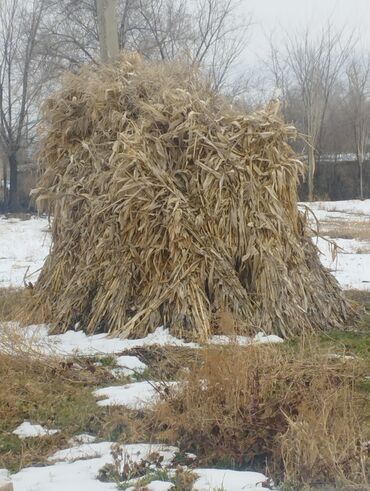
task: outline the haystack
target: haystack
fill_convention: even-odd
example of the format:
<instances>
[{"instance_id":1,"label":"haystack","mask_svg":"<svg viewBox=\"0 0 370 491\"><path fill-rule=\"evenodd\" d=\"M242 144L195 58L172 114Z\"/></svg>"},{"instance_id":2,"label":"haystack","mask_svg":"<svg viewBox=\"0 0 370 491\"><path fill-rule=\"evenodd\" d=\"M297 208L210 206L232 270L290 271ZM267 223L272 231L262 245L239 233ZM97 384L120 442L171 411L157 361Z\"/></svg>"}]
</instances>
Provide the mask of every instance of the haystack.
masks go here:
<instances>
[{"instance_id":1,"label":"haystack","mask_svg":"<svg viewBox=\"0 0 370 491\"><path fill-rule=\"evenodd\" d=\"M112 67L85 67L77 74L67 74L61 89L45 103L41 158L42 178L35 193L39 207L53 214L52 234L53 246L31 295L31 316L36 312L58 330L74 326L77 322L88 332L109 332L131 337L142 336L160 325L168 326L171 332L190 338L202 338L223 328L221 318L229 317L238 333L265 332L288 336L306 329L339 327L350 311L334 278L320 264L318 253L309 236L304 217L297 209L297 183L303 168L287 141L297 133L272 110L248 114L231 107L227 100L213 93L199 74L175 64L151 63L131 54Z\"/></svg>"}]
</instances>

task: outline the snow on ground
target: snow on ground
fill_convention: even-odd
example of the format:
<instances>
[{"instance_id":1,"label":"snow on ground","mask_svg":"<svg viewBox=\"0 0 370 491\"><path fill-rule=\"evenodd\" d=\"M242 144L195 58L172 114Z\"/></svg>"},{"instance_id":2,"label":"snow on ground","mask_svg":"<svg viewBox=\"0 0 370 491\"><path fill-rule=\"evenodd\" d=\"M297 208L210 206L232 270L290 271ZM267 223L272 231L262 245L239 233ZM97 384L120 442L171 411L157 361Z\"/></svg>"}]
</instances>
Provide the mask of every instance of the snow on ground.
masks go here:
<instances>
[{"instance_id":1,"label":"snow on ground","mask_svg":"<svg viewBox=\"0 0 370 491\"><path fill-rule=\"evenodd\" d=\"M320 223L323 222L333 222L348 221L352 223L370 223L370 199L365 201L355 200L329 202L331 201L323 202L313 202L299 203L300 210L307 211L314 225L316 220Z\"/></svg>"},{"instance_id":2,"label":"snow on ground","mask_svg":"<svg viewBox=\"0 0 370 491\"><path fill-rule=\"evenodd\" d=\"M147 369L147 365L140 361L139 357L133 356L121 356L116 359L117 368L111 370L112 375L118 378L124 376L131 377L143 373Z\"/></svg>"},{"instance_id":3,"label":"snow on ground","mask_svg":"<svg viewBox=\"0 0 370 491\"><path fill-rule=\"evenodd\" d=\"M71 491L110 491L117 490L117 484L98 481L96 477L101 469L107 464L113 464L113 459L111 452L112 442L102 442L98 443L84 444L56 452L49 460L52 465L41 467L31 467L23 469L11 477L16 491L63 491L67 489ZM197 479L193 487L194 491L213 491L218 488L227 491L260 491L268 488L263 486L268 480L263 474L245 471L234 471L222 469L194 469ZM166 468L171 465L178 451L176 447L154 444L132 444L122 447L124 458L121 464L122 466L128 463L138 463L149 460L151 454L159 454L163 459L161 465ZM172 484L168 482L154 481L146 489L153 491L162 491L169 490Z\"/></svg>"},{"instance_id":4,"label":"snow on ground","mask_svg":"<svg viewBox=\"0 0 370 491\"><path fill-rule=\"evenodd\" d=\"M49 460L55 464L43 467L31 467L23 469L12 477L15 491L63 491L67 490L72 491L117 491L117 483L105 483L96 479L100 469L105 465L113 462L111 451L112 442L99 442L101 443L85 444L56 452ZM159 445L141 444L124 446L124 453L131 462L139 462L148 458L150 454L155 452L163 456L163 465L170 465L178 449L174 447Z\"/></svg>"},{"instance_id":5,"label":"snow on ground","mask_svg":"<svg viewBox=\"0 0 370 491\"><path fill-rule=\"evenodd\" d=\"M308 203L301 203L301 205L306 205L314 211L319 210L323 210L329 212L340 213L347 216L357 215L361 215L365 216L370 217L370 199L365 200L357 200L335 201L319 201Z\"/></svg>"},{"instance_id":6,"label":"snow on ground","mask_svg":"<svg viewBox=\"0 0 370 491\"><path fill-rule=\"evenodd\" d=\"M128 375L132 374L133 370L135 372L142 372L148 367L144 363L140 361L138 357L134 356L120 356L122 357L118 357L116 361L118 366L119 366L123 374Z\"/></svg>"},{"instance_id":7,"label":"snow on ground","mask_svg":"<svg viewBox=\"0 0 370 491\"><path fill-rule=\"evenodd\" d=\"M173 483L169 482L161 481L152 481L151 483L145 486L145 490L148 491L169 491L174 488L173 487ZM125 491L136 491L136 490L135 486L131 486Z\"/></svg>"},{"instance_id":8,"label":"snow on ground","mask_svg":"<svg viewBox=\"0 0 370 491\"><path fill-rule=\"evenodd\" d=\"M172 346L192 348L197 348L200 346L195 343L188 343L171 335L168 329L161 327L157 328L153 333L148 334L145 338L137 339L126 339L111 337L106 334L87 335L82 331L68 331L62 334L53 335L49 335L49 330L47 325L32 325L24 328L13 322L0 324L0 350L4 339L5 343L8 336L16 335L17 339L22 339L24 347L29 348L42 354L51 355L69 356L74 355L83 356L106 355L117 354L138 347L145 347L157 345L162 346Z\"/></svg>"},{"instance_id":9,"label":"snow on ground","mask_svg":"<svg viewBox=\"0 0 370 491\"><path fill-rule=\"evenodd\" d=\"M320 259L324 266L331 270L343 289L349 289L370 290L370 242L357 239L349 239L335 238L334 241L338 246L337 257L333 258L331 244L322 238L314 239L322 254ZM342 224L345 229L348 224L356 228L356 224L368 226L370 231L370 200L351 200L347 201L303 203L299 204L301 209L307 207L311 209L322 226L326 224L335 224L339 231ZM315 228L314 219L311 215L313 225Z\"/></svg>"},{"instance_id":10,"label":"snow on ground","mask_svg":"<svg viewBox=\"0 0 370 491\"><path fill-rule=\"evenodd\" d=\"M160 384L149 381L145 381L143 382L137 382L120 386L114 386L98 389L94 391L94 395L99 398L105 397L97 402L98 405L103 406L122 405L131 409L142 409L155 402L159 397Z\"/></svg>"},{"instance_id":11,"label":"snow on ground","mask_svg":"<svg viewBox=\"0 0 370 491\"><path fill-rule=\"evenodd\" d=\"M88 434L78 434L80 435L76 435L69 440L69 444L72 446L78 446L82 444L90 443L94 443L96 440L96 436L95 436Z\"/></svg>"},{"instance_id":12,"label":"snow on ground","mask_svg":"<svg viewBox=\"0 0 370 491\"><path fill-rule=\"evenodd\" d=\"M335 239L336 244L340 247L337 252L337 257L333 259L330 244L324 240L319 238L314 241L318 246L322 254L321 261L326 268L330 269L343 289L347 289L370 290L370 242L368 246L369 253L357 253L356 251L361 250L364 246L364 242L347 239Z\"/></svg>"},{"instance_id":13,"label":"snow on ground","mask_svg":"<svg viewBox=\"0 0 370 491\"><path fill-rule=\"evenodd\" d=\"M268 483L266 478L263 474L252 472L235 471L222 469L195 469L194 471L200 478L195 482L193 487L194 491L205 491L222 489L224 491L249 491L253 490L258 491L270 489L262 485Z\"/></svg>"},{"instance_id":14,"label":"snow on ground","mask_svg":"<svg viewBox=\"0 0 370 491\"><path fill-rule=\"evenodd\" d=\"M83 331L68 331L62 334L48 335L49 330L47 325L33 325L26 327L20 327L17 323L9 322L0 325L0 351L4 342L6 346L7 335L16 336L18 340L23 339L23 346L41 354L67 356L75 355L82 356L107 355L118 354L138 347L161 346L173 346L197 349L202 345L196 343L186 342L171 335L168 329L159 326L155 331L140 339L126 339L111 337L107 334L86 335ZM212 336L209 341L210 344L222 345L235 343L244 346L255 344L279 343L284 341L279 337L272 335L268 336L263 333L259 333L253 338L242 336ZM137 359L130 362L132 367L127 366L128 359L133 357L124 356L117 359L126 364L127 368L117 368L113 370L117 375L120 370L126 370L128 375L135 371L134 366L140 367L138 371L145 369L145 365Z\"/></svg>"},{"instance_id":15,"label":"snow on ground","mask_svg":"<svg viewBox=\"0 0 370 491\"><path fill-rule=\"evenodd\" d=\"M60 430L55 429L51 430L52 429L47 429L38 424L32 424L28 421L24 421L23 423L16 428L12 433L16 435L21 439L33 437L49 436L58 433Z\"/></svg>"},{"instance_id":16,"label":"snow on ground","mask_svg":"<svg viewBox=\"0 0 370 491\"><path fill-rule=\"evenodd\" d=\"M5 491L6 491L8 485L8 488L11 484L11 478L10 473L8 470L4 469L0 469L0 489L5 489Z\"/></svg>"},{"instance_id":17,"label":"snow on ground","mask_svg":"<svg viewBox=\"0 0 370 491\"><path fill-rule=\"evenodd\" d=\"M222 345L226 345L234 343L240 346L248 346L258 344L268 344L281 343L285 341L278 336L274 335L266 335L263 333L259 333L253 338L242 336L237 336L215 335L211 336L209 340L209 344Z\"/></svg>"},{"instance_id":18,"label":"snow on ground","mask_svg":"<svg viewBox=\"0 0 370 491\"><path fill-rule=\"evenodd\" d=\"M83 444L79 446L63 450L58 451L48 459L51 462L73 462L80 459L84 459L111 456L111 450L112 442L101 442L99 443ZM128 460L133 463L143 460L147 460L150 455L154 453L158 454L163 458L162 465L169 465L172 461L179 450L177 447L157 444L128 444L123 447L123 452L126 460Z\"/></svg>"},{"instance_id":19,"label":"snow on ground","mask_svg":"<svg viewBox=\"0 0 370 491\"><path fill-rule=\"evenodd\" d=\"M22 220L15 218L10 218L0 217L0 287L16 287L23 286L24 282L24 278L27 272L27 281L34 282L38 275L38 271L42 266L49 250L51 239L48 229L48 220L45 218L32 218L28 220Z\"/></svg>"},{"instance_id":20,"label":"snow on ground","mask_svg":"<svg viewBox=\"0 0 370 491\"><path fill-rule=\"evenodd\" d=\"M106 457L99 457L88 459L83 459L70 463L61 462L52 466L38 467L31 467L23 469L12 477L12 479L15 491L63 491L67 490L72 491L117 491L117 487L115 483L103 483L96 479L97 473L110 459L107 455Z\"/></svg>"}]
</instances>

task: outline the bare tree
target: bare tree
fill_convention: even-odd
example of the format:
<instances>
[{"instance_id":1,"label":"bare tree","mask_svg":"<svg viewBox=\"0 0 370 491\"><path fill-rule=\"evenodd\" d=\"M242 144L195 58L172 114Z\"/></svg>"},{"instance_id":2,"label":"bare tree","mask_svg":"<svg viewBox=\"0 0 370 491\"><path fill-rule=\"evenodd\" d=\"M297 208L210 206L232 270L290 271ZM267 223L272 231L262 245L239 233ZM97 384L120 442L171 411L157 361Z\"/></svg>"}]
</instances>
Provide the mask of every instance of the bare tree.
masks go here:
<instances>
[{"instance_id":1,"label":"bare tree","mask_svg":"<svg viewBox=\"0 0 370 491\"><path fill-rule=\"evenodd\" d=\"M335 31L329 23L321 32L318 37L308 28L302 33L287 36L281 52L274 50L271 65L275 78L279 83L285 94L293 87L299 95L302 106L302 131L306 134L307 144L308 166L308 192L310 201L314 196L314 176L316 164L316 155L318 144L322 134L330 96L343 67L348 59L354 44L353 35L346 35L344 30Z\"/></svg>"},{"instance_id":2,"label":"bare tree","mask_svg":"<svg viewBox=\"0 0 370 491\"><path fill-rule=\"evenodd\" d=\"M5 193L5 208L14 212L18 207L18 175L19 163L23 160L34 129L37 122L37 115L36 102L42 88L40 81L45 76L45 65L43 57L37 52L37 38L40 28L45 5L44 0L33 0L27 3L20 0L2 0L0 7L0 24L1 28L0 41L0 145L3 156L4 176L4 189L9 188L9 193Z\"/></svg>"},{"instance_id":3,"label":"bare tree","mask_svg":"<svg viewBox=\"0 0 370 491\"><path fill-rule=\"evenodd\" d=\"M99 47L98 21L96 0L46 0L50 8L48 16L45 20L45 27L42 33L43 38L42 45L42 49L49 57L52 55L54 62L53 71L57 73L66 69L74 69L84 63L98 63L100 54Z\"/></svg>"},{"instance_id":4,"label":"bare tree","mask_svg":"<svg viewBox=\"0 0 370 491\"><path fill-rule=\"evenodd\" d=\"M130 8L125 7L126 13L130 13L126 22L127 26L125 39L121 38L121 45L135 50L147 57L153 59L170 60L175 58L179 55L180 51L185 52L192 38L192 30L191 19L187 7L187 2L183 0L131 0L130 4Z\"/></svg>"},{"instance_id":5,"label":"bare tree","mask_svg":"<svg viewBox=\"0 0 370 491\"><path fill-rule=\"evenodd\" d=\"M357 156L359 167L359 177L360 199L364 199L363 178L363 165L365 158L366 150L370 134L370 59L362 57L361 61L353 60L349 65L347 71L348 85L347 106L353 132L354 149Z\"/></svg>"},{"instance_id":6,"label":"bare tree","mask_svg":"<svg viewBox=\"0 0 370 491\"><path fill-rule=\"evenodd\" d=\"M183 58L190 64L198 65L204 69L214 87L220 89L225 85L233 67L245 45L246 35L251 24L250 18L243 19L236 15L238 4L236 0L118 0L118 12L119 40L121 49L135 50L150 59L170 60ZM61 67L73 67L87 61L95 62L99 60L96 0L48 0L54 4L54 14L49 23L48 39L44 46L53 52Z\"/></svg>"},{"instance_id":7,"label":"bare tree","mask_svg":"<svg viewBox=\"0 0 370 491\"><path fill-rule=\"evenodd\" d=\"M238 2L231 0L198 0L197 4L197 8L193 16L193 24L195 27L192 32L193 38L192 55L191 53L192 62L206 67L212 86L218 90L224 87L231 72L233 66L239 58L247 42L247 35L252 23L250 15L244 18L238 18Z\"/></svg>"}]
</instances>

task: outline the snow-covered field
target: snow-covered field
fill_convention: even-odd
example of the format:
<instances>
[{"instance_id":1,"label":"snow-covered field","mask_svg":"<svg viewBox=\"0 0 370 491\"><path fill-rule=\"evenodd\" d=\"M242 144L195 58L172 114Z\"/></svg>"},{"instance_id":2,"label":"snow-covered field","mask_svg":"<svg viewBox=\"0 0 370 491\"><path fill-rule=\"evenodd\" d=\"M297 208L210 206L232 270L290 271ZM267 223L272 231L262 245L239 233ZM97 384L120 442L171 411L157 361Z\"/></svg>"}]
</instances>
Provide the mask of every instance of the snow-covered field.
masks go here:
<instances>
[{"instance_id":1,"label":"snow-covered field","mask_svg":"<svg viewBox=\"0 0 370 491\"><path fill-rule=\"evenodd\" d=\"M50 466L26 468L11 476L15 491L112 491L117 489L116 483L97 481L98 472L105 464L112 463L111 442L95 442L92 435L82 435L70 443L70 447L59 451L49 458ZM141 372L147 368L137 357L127 355L127 351L142 346L161 345L199 348L198 344L188 343L171 336L165 328L158 328L145 338L137 340L126 340L109 338L104 334L87 336L82 332L70 331L62 335L48 336L47 326L31 326L22 331L26 342L37 345L44 354L57 354L61 356L111 355L116 357L117 367L113 369L117 375ZM21 287L25 281L34 281L50 247L47 218L33 218L23 221L19 219L0 217L0 287ZM337 257L333 259L331 248L324 239L316 239L322 254L321 258L324 265L331 269L343 288L370 289L370 242L355 236L354 238L338 238L337 243L340 248ZM226 491L259 491L271 488L266 477L260 473L215 469L194 469L197 478L192 490L209 491L220 489ZM334 223L336 228L346 227L349 223L352 229L358 224L370 228L370 200L341 202L315 203L310 206L323 228ZM152 403L158 395L154 381L137 382L133 378L132 383L99 388L94 393L100 406L124 405L130 408L142 408ZM169 468L168 475L174 472L171 465L178 449L161 445L138 444L124 446L123 453L133 462L140 462L156 451L163 457L163 466ZM20 438L40 438L58 432L58 428L47 428L26 421L13 431ZM277 336L268 337L261 333L252 339L240 336L235 340L242 345L253 343L282 342ZM171 490L172 483L163 481L154 481L145 488L151 491ZM0 332L0 345L7 326L13 333L17 328L16 324L7 323ZM210 342L224 344L230 341L226 336L214 336ZM7 480L6 470L0 470L0 483ZM169 390L176 383L168 383ZM134 490L135 481L128 489Z\"/></svg>"},{"instance_id":2,"label":"snow-covered field","mask_svg":"<svg viewBox=\"0 0 370 491\"><path fill-rule=\"evenodd\" d=\"M316 227L315 220L317 218L319 225L319 231L325 235L325 230L335 231L335 238L331 239L337 244L338 248L336 257L332 257L332 246L325 240L319 238L315 240L322 254L320 259L324 265L331 270L343 289L347 289L370 290L370 200L348 200L350 201L327 202L318 202L301 205L302 210L306 205L313 211L312 220L313 226ZM357 229L368 230L368 235L361 239L355 236L352 238L341 238L341 234L346 236L345 232L348 228L354 231ZM330 233L325 237L330 239Z\"/></svg>"},{"instance_id":3,"label":"snow-covered field","mask_svg":"<svg viewBox=\"0 0 370 491\"><path fill-rule=\"evenodd\" d=\"M32 218L28 220L21 220L17 218L10 218L0 217L0 287L16 287L23 286L24 280L31 281L37 279L38 271L42 266L49 250L51 240L48 232L49 224L47 218Z\"/></svg>"}]
</instances>

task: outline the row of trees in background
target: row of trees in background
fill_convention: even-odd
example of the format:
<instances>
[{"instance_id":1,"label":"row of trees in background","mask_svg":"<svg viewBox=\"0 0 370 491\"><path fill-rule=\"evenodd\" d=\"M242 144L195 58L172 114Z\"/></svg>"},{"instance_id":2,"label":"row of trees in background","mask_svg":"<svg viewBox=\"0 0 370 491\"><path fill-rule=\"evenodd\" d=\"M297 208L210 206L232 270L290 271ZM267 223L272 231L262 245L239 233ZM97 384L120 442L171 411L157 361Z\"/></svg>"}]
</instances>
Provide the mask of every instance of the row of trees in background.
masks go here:
<instances>
[{"instance_id":1,"label":"row of trees in background","mask_svg":"<svg viewBox=\"0 0 370 491\"><path fill-rule=\"evenodd\" d=\"M305 136L298 150L307 155L309 166L308 180L310 197L314 196L313 179L316 162L323 154L355 153L359 164L360 174L360 193L363 194L362 170L370 135L370 64L367 55L357 52L355 35L328 26L319 33L309 30L270 41L270 57L253 70L255 77L242 73L238 64L246 46L249 33L254 32L251 17L240 17L237 0L117 0L118 35L120 48L137 51L147 58L165 60L182 59L191 65L200 66L215 89L225 92L236 101L246 103L248 107L260 105L278 93L286 120L293 122ZM18 207L18 169L32 160L37 137L38 109L43 98L57 87L64 69L75 70L83 63L99 63L98 21L96 0L0 0L0 160L2 164L2 182L4 209L15 211Z\"/></svg>"},{"instance_id":2,"label":"row of trees in background","mask_svg":"<svg viewBox=\"0 0 370 491\"><path fill-rule=\"evenodd\" d=\"M46 12L44 1L22 2L18 0L3 0L0 5L0 155L2 163L3 187L3 198L6 209L16 210L18 206L18 170L20 162L25 161L28 147L32 145L36 135L34 130L38 121L38 107L43 91L49 79L46 60L46 54L40 49L39 40L40 27Z\"/></svg>"},{"instance_id":3,"label":"row of trees in background","mask_svg":"<svg viewBox=\"0 0 370 491\"><path fill-rule=\"evenodd\" d=\"M356 40L353 33L346 34L345 30L336 31L329 23L319 34L314 34L308 30L293 36L288 36L279 48L272 39L270 43L270 60L268 67L273 77L274 85L280 92L284 102L283 111L286 119L295 123L305 136L305 143L300 150L307 156L308 166L308 192L310 201L314 198L314 175L317 159L324 155L355 154L359 163L360 197L363 198L363 164L370 136L370 62L368 54L359 54L356 48Z\"/></svg>"}]
</instances>

